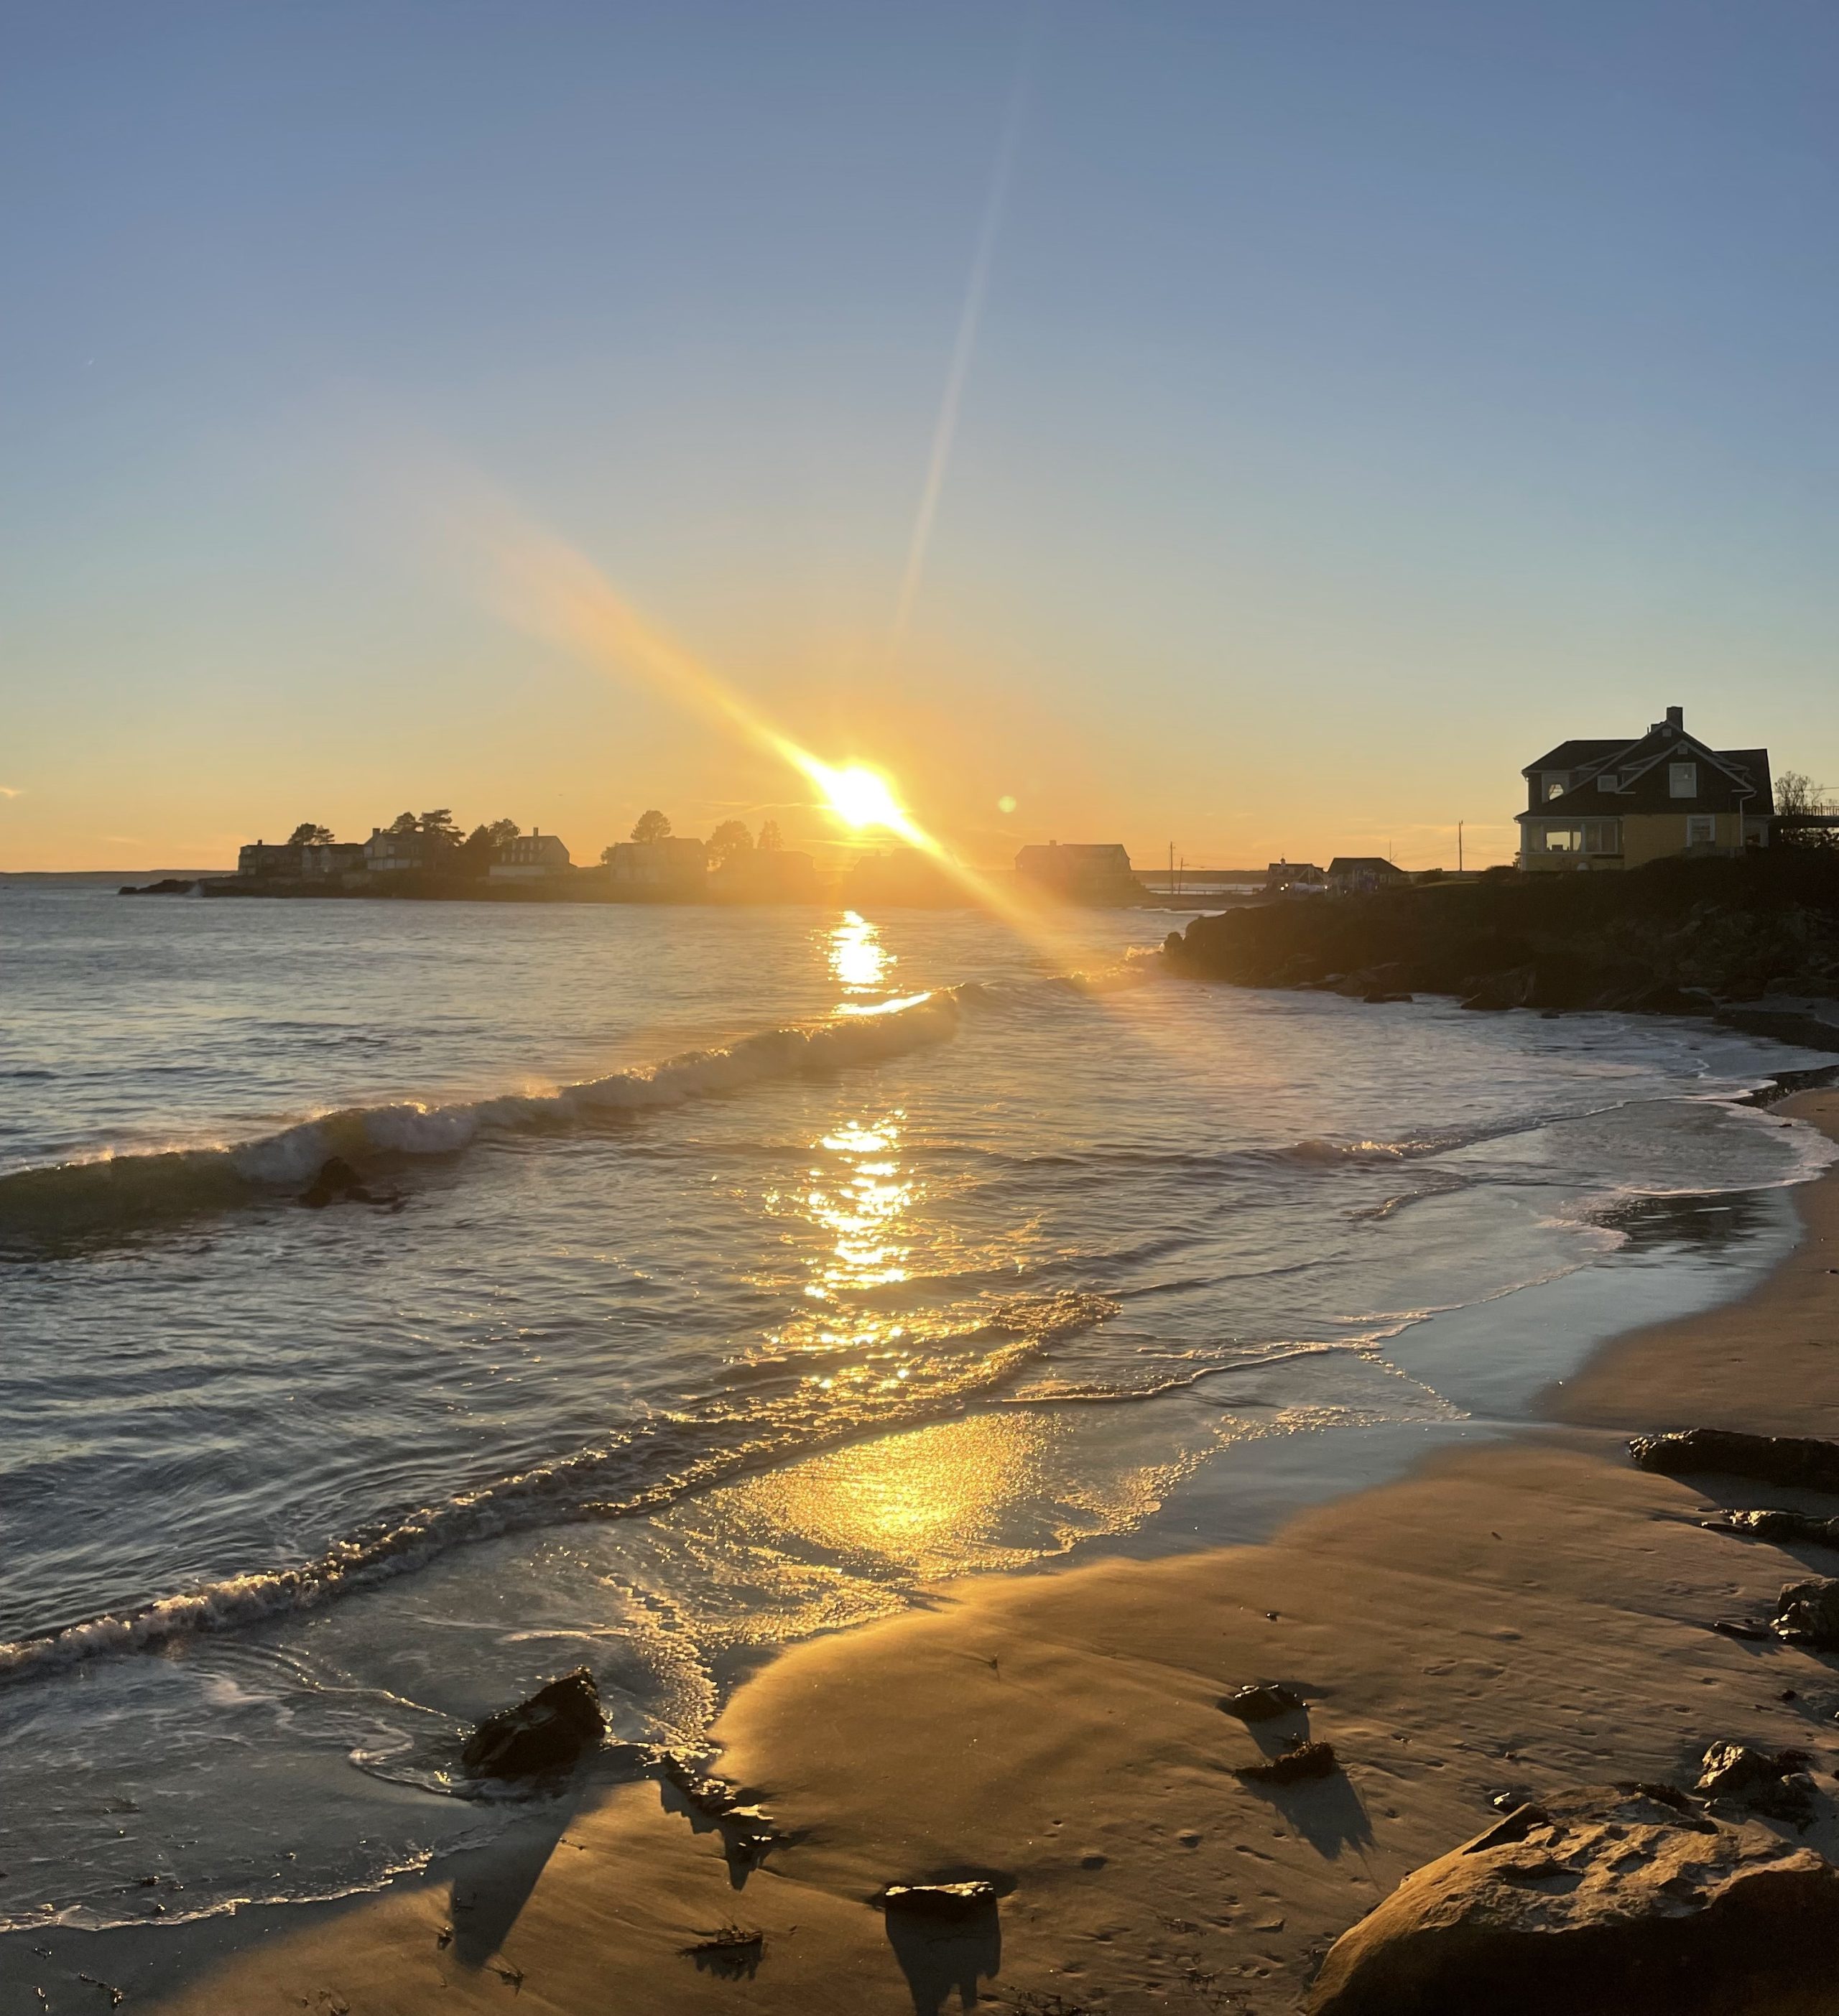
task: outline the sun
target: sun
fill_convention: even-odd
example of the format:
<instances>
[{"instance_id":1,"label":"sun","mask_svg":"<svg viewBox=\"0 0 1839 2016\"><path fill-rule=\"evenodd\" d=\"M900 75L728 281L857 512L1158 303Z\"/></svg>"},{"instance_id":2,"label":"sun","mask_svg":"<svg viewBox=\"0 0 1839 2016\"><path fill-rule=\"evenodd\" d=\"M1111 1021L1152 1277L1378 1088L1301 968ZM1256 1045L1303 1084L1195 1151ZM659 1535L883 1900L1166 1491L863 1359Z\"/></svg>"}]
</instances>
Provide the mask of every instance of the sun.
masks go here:
<instances>
[{"instance_id":1,"label":"sun","mask_svg":"<svg viewBox=\"0 0 1839 2016\"><path fill-rule=\"evenodd\" d=\"M824 791L829 809L852 829L881 828L906 837L914 833L913 823L898 803L887 780L878 772L859 763L837 769L820 764L813 766L814 779Z\"/></svg>"}]
</instances>

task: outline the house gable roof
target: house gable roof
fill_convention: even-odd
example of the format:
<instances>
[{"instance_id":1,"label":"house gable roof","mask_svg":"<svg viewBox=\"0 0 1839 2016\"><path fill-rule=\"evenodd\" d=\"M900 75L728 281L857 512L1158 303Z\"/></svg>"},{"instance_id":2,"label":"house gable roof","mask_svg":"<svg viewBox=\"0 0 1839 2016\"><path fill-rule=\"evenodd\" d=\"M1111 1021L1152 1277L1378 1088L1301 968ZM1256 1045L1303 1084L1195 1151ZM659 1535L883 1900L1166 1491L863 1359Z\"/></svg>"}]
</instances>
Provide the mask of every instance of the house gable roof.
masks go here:
<instances>
[{"instance_id":1,"label":"house gable roof","mask_svg":"<svg viewBox=\"0 0 1839 2016\"><path fill-rule=\"evenodd\" d=\"M1522 775L1528 777L1543 771L1568 771L1590 765L1601 766L1631 746L1627 738L1609 739L1573 739L1560 744L1523 769Z\"/></svg>"}]
</instances>

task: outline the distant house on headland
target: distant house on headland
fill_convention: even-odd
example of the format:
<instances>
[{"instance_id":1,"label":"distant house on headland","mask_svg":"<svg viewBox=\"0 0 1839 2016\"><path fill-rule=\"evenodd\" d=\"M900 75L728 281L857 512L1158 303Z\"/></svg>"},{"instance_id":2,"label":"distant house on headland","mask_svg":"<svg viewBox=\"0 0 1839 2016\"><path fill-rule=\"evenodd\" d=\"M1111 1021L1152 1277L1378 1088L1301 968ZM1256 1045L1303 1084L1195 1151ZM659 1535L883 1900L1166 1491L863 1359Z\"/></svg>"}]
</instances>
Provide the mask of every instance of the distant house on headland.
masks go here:
<instances>
[{"instance_id":1,"label":"distant house on headland","mask_svg":"<svg viewBox=\"0 0 1839 2016\"><path fill-rule=\"evenodd\" d=\"M1383 857L1335 857L1331 862L1326 876L1328 889L1334 894L1367 893L1408 881L1409 875Z\"/></svg>"},{"instance_id":2,"label":"distant house on headland","mask_svg":"<svg viewBox=\"0 0 1839 2016\"><path fill-rule=\"evenodd\" d=\"M1773 788L1767 750L1716 751L1685 731L1682 708L1673 707L1636 740L1574 740L1562 743L1523 770L1528 785L1527 810L1516 815L1521 833L1520 866L1528 871L1623 869L1670 855L1733 855L1768 844Z\"/></svg>"},{"instance_id":3,"label":"distant house on headland","mask_svg":"<svg viewBox=\"0 0 1839 2016\"><path fill-rule=\"evenodd\" d=\"M297 844L269 844L259 841L239 848L237 877L247 879L297 878L301 873L302 848Z\"/></svg>"},{"instance_id":4,"label":"distant house on headland","mask_svg":"<svg viewBox=\"0 0 1839 2016\"><path fill-rule=\"evenodd\" d=\"M435 872L449 866L454 848L453 841L443 833L416 831L396 831L376 828L362 848L364 866L370 873Z\"/></svg>"},{"instance_id":5,"label":"distant house on headland","mask_svg":"<svg viewBox=\"0 0 1839 2016\"><path fill-rule=\"evenodd\" d=\"M707 849L702 839L667 837L653 841L618 842L606 849L602 856L614 885L683 893L701 893L707 882Z\"/></svg>"},{"instance_id":6,"label":"distant house on headland","mask_svg":"<svg viewBox=\"0 0 1839 2016\"><path fill-rule=\"evenodd\" d=\"M504 841L493 849L489 871L489 880L528 880L562 874L569 869L572 862L567 845L556 835L543 835L533 830L532 833Z\"/></svg>"},{"instance_id":7,"label":"distant house on headland","mask_svg":"<svg viewBox=\"0 0 1839 2016\"><path fill-rule=\"evenodd\" d=\"M1264 887L1271 893L1279 894L1293 889L1318 891L1325 887L1327 879L1325 873L1318 865L1281 861L1269 864L1264 880Z\"/></svg>"},{"instance_id":8,"label":"distant house on headland","mask_svg":"<svg viewBox=\"0 0 1839 2016\"><path fill-rule=\"evenodd\" d=\"M302 878L330 877L363 869L366 865L363 843L322 842L305 844L298 850L300 859L299 873Z\"/></svg>"},{"instance_id":9,"label":"distant house on headland","mask_svg":"<svg viewBox=\"0 0 1839 2016\"><path fill-rule=\"evenodd\" d=\"M1061 844L1056 842L1022 847L1014 859L1018 882L1065 901L1094 903L1125 902L1143 893L1132 872L1128 851L1120 844Z\"/></svg>"}]
</instances>

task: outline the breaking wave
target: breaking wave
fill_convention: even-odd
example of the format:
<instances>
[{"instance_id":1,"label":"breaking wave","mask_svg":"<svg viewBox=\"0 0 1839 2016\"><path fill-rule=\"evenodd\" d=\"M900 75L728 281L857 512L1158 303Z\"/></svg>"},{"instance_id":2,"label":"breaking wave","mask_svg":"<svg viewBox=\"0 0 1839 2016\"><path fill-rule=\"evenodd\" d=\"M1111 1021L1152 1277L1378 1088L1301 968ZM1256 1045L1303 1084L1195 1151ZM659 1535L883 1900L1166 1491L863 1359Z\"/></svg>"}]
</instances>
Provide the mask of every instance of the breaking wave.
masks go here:
<instances>
[{"instance_id":1,"label":"breaking wave","mask_svg":"<svg viewBox=\"0 0 1839 2016\"><path fill-rule=\"evenodd\" d=\"M586 1125L626 1114L665 1109L761 1084L867 1067L951 1038L964 1005L982 1006L983 988L932 992L892 1007L817 1024L773 1028L716 1047L541 1093L505 1094L438 1107L407 1102L337 1110L246 1142L119 1154L17 1171L0 1177L0 1242L38 1240L228 1208L300 1190L334 1157L359 1165L382 1158L452 1156L483 1138Z\"/></svg>"},{"instance_id":2,"label":"breaking wave","mask_svg":"<svg viewBox=\"0 0 1839 2016\"><path fill-rule=\"evenodd\" d=\"M788 1359L734 1366L703 1404L636 1426L572 1454L377 1521L301 1564L224 1577L121 1612L106 1614L0 1644L0 1682L68 1666L98 1656L154 1648L172 1640L311 1608L418 1568L456 1547L535 1528L639 1515L734 1475L872 1434L920 1424L1011 1382L1045 1347L1116 1315L1119 1305L1104 1296L1069 1291L993 1301L975 1328L935 1342L934 1352L952 1368L925 1391L858 1402L849 1413L813 1404L807 1365Z\"/></svg>"}]
</instances>

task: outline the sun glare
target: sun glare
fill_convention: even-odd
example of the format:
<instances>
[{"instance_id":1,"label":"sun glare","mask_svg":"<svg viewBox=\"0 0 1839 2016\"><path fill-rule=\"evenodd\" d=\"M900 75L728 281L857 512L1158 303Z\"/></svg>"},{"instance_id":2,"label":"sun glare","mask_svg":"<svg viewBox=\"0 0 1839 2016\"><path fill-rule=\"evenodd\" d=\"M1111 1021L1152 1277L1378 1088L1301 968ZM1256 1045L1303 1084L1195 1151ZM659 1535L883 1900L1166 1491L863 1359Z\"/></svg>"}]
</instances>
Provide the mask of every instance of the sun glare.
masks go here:
<instances>
[{"instance_id":1,"label":"sun glare","mask_svg":"<svg viewBox=\"0 0 1839 2016\"><path fill-rule=\"evenodd\" d=\"M880 828L907 837L913 833L912 822L898 804L885 778L864 765L855 763L839 769L820 764L813 765L814 778L824 791L829 809L852 829Z\"/></svg>"}]
</instances>

